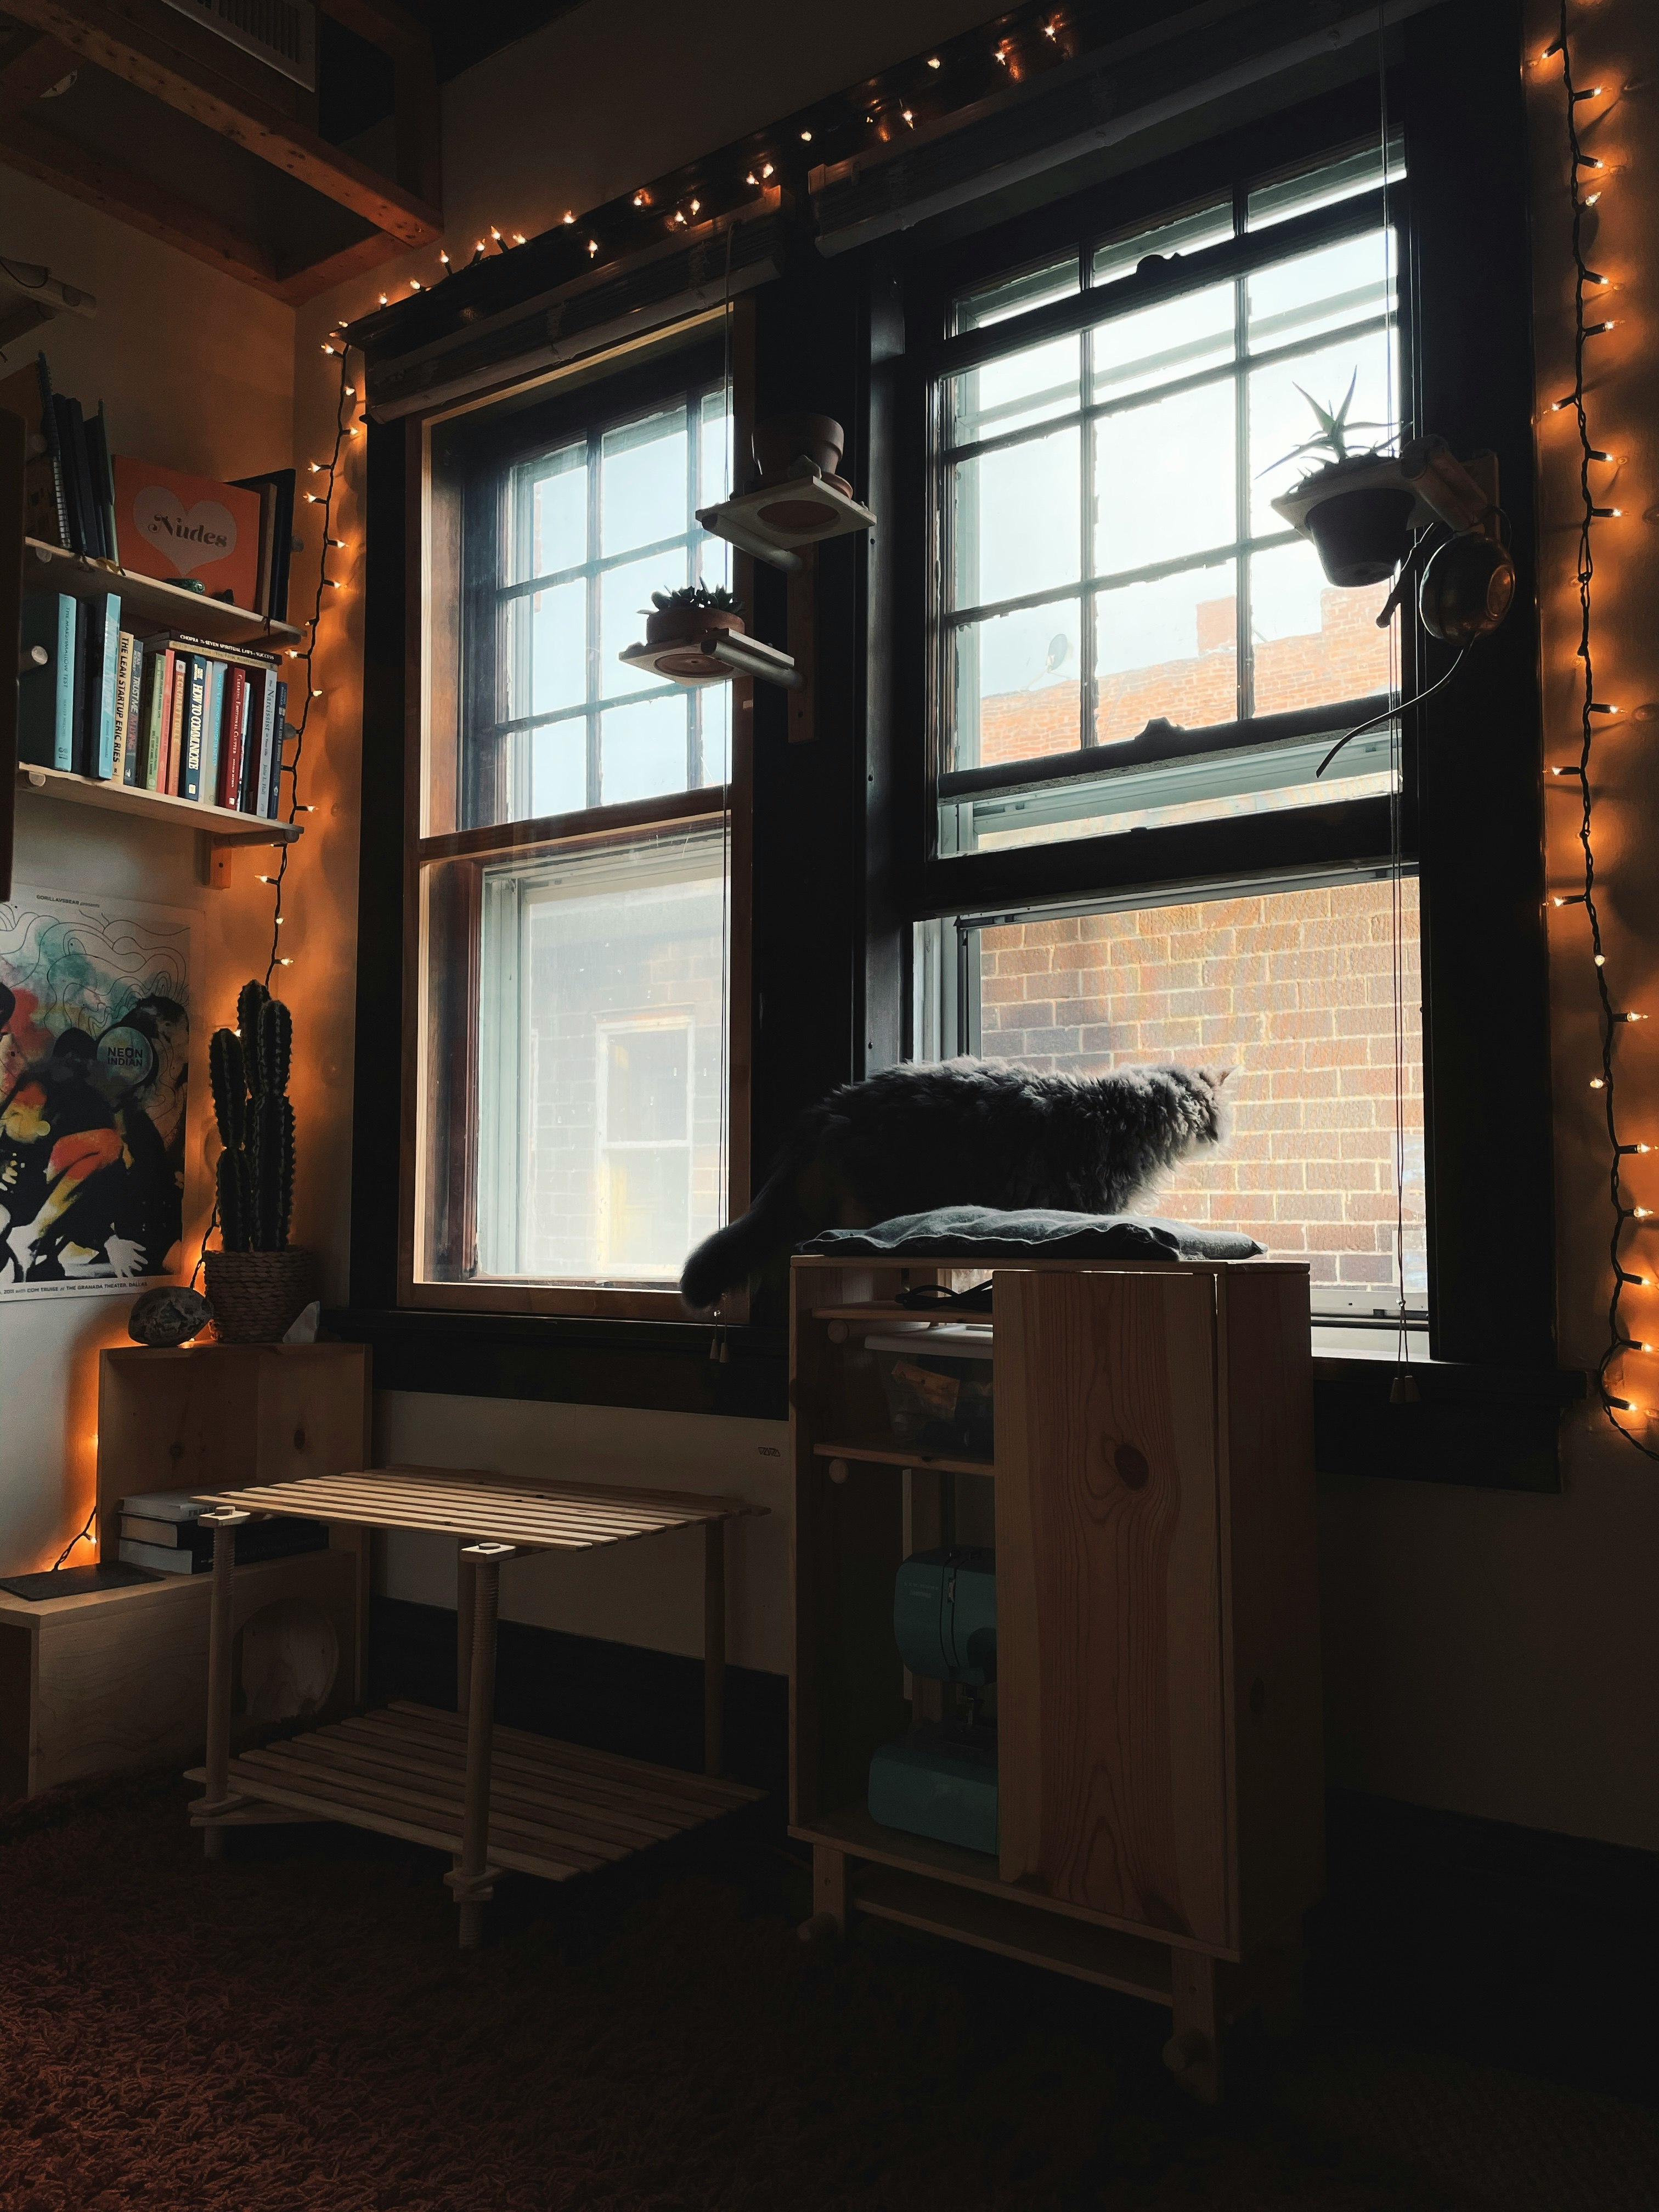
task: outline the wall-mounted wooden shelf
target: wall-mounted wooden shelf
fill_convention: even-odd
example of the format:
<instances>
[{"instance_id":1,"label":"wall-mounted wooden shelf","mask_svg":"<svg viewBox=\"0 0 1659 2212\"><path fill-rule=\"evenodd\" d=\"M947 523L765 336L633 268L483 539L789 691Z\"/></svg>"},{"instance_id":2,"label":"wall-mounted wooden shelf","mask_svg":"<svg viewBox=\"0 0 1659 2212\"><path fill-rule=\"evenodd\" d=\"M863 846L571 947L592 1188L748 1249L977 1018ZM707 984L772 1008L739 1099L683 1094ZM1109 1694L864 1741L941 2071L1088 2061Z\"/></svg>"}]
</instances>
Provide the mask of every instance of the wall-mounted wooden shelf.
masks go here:
<instances>
[{"instance_id":1,"label":"wall-mounted wooden shelf","mask_svg":"<svg viewBox=\"0 0 1659 2212\"><path fill-rule=\"evenodd\" d=\"M119 595L129 626L142 635L158 631L179 631L207 642L276 652L299 644L301 633L290 623L269 622L261 615L154 578L114 568L40 541L24 539L23 586L25 592L56 592L88 599L113 592Z\"/></svg>"},{"instance_id":2,"label":"wall-mounted wooden shelf","mask_svg":"<svg viewBox=\"0 0 1659 2212\"><path fill-rule=\"evenodd\" d=\"M83 555L40 543L39 538L24 538L22 544L22 588L26 591L66 591L71 599L99 599L107 591L118 593L129 627L146 638L155 630L179 630L211 646L251 646L258 653L276 653L299 643L299 632L290 622L269 622L247 606L234 606L150 575L134 575L131 568L109 568Z\"/></svg>"},{"instance_id":3,"label":"wall-mounted wooden shelf","mask_svg":"<svg viewBox=\"0 0 1659 2212\"><path fill-rule=\"evenodd\" d=\"M17 787L52 798L195 831L207 836L215 850L245 845L283 846L293 843L304 833L301 825L252 816L238 811L28 763L19 763Z\"/></svg>"},{"instance_id":4,"label":"wall-mounted wooden shelf","mask_svg":"<svg viewBox=\"0 0 1659 2212\"><path fill-rule=\"evenodd\" d=\"M886 1436L849 1442L832 1441L816 1442L812 1448L815 1455L830 1460L848 1460L903 1468L919 1468L951 1474L967 1474L994 1477L994 1462L961 1455L943 1455L915 1445L902 1444Z\"/></svg>"}]
</instances>

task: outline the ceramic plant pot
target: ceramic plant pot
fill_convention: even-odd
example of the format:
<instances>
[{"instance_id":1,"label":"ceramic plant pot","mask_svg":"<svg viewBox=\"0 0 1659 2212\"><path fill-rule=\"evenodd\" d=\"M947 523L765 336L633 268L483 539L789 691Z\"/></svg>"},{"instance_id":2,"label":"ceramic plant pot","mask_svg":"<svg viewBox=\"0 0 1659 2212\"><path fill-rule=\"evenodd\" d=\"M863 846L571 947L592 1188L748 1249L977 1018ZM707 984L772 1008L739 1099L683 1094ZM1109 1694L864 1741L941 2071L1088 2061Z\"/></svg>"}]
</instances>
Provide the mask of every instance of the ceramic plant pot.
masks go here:
<instances>
[{"instance_id":1,"label":"ceramic plant pot","mask_svg":"<svg viewBox=\"0 0 1659 2212\"><path fill-rule=\"evenodd\" d=\"M655 610L646 617L646 643L652 647L684 647L681 650L665 653L657 664L659 673L679 678L716 677L727 672L723 664L702 649L703 641L715 632L744 633L744 624L741 616L731 609L702 609L674 602L665 608Z\"/></svg>"},{"instance_id":2,"label":"ceramic plant pot","mask_svg":"<svg viewBox=\"0 0 1659 2212\"><path fill-rule=\"evenodd\" d=\"M1333 490L1307 510L1305 526L1315 544L1326 576L1332 584L1342 587L1369 586L1389 579L1410 547L1410 520L1416 503L1413 492L1392 486L1379 486L1342 491L1340 466L1328 471Z\"/></svg>"},{"instance_id":3,"label":"ceramic plant pot","mask_svg":"<svg viewBox=\"0 0 1659 2212\"><path fill-rule=\"evenodd\" d=\"M317 1255L303 1248L289 1247L271 1252L209 1250L205 1255L205 1274L219 1341L232 1343L278 1342L301 1312L317 1295Z\"/></svg>"},{"instance_id":4,"label":"ceramic plant pot","mask_svg":"<svg viewBox=\"0 0 1659 2212\"><path fill-rule=\"evenodd\" d=\"M753 454L764 487L786 481L791 465L803 454L827 477L835 475L846 442L842 424L828 416L802 413L774 416L757 425L753 435Z\"/></svg>"}]
</instances>

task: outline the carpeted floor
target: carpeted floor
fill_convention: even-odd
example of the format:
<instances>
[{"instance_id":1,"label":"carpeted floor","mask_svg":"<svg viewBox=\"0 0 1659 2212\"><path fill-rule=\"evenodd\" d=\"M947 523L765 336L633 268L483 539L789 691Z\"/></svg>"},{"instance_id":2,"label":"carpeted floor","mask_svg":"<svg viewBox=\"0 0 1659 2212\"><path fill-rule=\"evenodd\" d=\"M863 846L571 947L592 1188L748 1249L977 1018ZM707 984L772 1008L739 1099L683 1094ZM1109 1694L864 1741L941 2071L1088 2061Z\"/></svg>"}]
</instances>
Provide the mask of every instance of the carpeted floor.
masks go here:
<instances>
[{"instance_id":1,"label":"carpeted floor","mask_svg":"<svg viewBox=\"0 0 1659 2212\"><path fill-rule=\"evenodd\" d=\"M1231 2097L1217 2114L1188 2105L1161 2069L1162 2014L1087 1988L872 1924L840 1956L805 1950L792 1932L806 1898L799 1872L757 1829L558 1890L520 1881L495 1909L489 1948L463 1961L434 1856L336 1829L299 1827L233 1838L231 1856L210 1867L185 1826L181 1786L162 1779L67 1792L0 1816L0 2199L7 2212L1081 2212L1081 2208L1295 2207L1297 2212L1648 2212L1659 2204L1659 2112L1584 2090L1329 2033L1277 2051L1246 2033L1236 2039Z\"/></svg>"}]
</instances>

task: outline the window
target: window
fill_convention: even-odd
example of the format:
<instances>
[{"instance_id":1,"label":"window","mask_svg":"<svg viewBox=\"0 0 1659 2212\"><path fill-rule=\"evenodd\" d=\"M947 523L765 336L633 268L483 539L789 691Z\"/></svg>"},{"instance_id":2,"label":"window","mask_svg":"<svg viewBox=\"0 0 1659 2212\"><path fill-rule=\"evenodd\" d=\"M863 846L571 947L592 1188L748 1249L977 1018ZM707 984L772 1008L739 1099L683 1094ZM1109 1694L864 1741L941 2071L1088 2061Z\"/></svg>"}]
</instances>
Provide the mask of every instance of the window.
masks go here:
<instances>
[{"instance_id":1,"label":"window","mask_svg":"<svg viewBox=\"0 0 1659 2212\"><path fill-rule=\"evenodd\" d=\"M1376 624L1389 589L1338 591L1325 582L1314 547L1285 526L1270 502L1311 465L1295 457L1316 427L1305 395L1346 411L1354 451L1392 435L1400 414L1393 250L1383 219L1380 158L1375 147L1295 179L1237 191L1126 235L1078 241L1042 264L959 293L935 386L934 495L939 548L939 850L957 854L1375 795L1390 789L1388 736L1347 751L1319 782L1320 734L1357 719L1356 702L1381 705L1390 684L1391 635Z\"/></svg>"},{"instance_id":2,"label":"window","mask_svg":"<svg viewBox=\"0 0 1659 2212\"><path fill-rule=\"evenodd\" d=\"M433 590L434 623L422 848L421 1108L410 1297L563 1310L678 1314L675 1282L688 1249L727 1218L732 684L685 688L623 666L618 654L641 637L653 591L728 580L730 547L702 532L695 515L727 485L731 416L718 363L702 355L549 398L502 416L461 416L433 432L433 568L453 545L453 591Z\"/></svg>"},{"instance_id":3,"label":"window","mask_svg":"<svg viewBox=\"0 0 1659 2212\"><path fill-rule=\"evenodd\" d=\"M1407 409L1395 288L1404 171L1372 146L1286 177L1252 181L1115 235L1081 234L1025 266L957 284L932 365L936 903L916 933L914 1037L918 1055L967 1051L1081 1074L1154 1059L1232 1065L1236 1135L1223 1154L1189 1163L1152 1201L1173 1216L1247 1231L1274 1254L1309 1264L1317 1310L1355 1318L1395 1305L1398 1261L1413 1310L1427 1301L1418 890L1408 837L1398 878L1388 858L1403 804L1402 738L1387 718L1316 777L1336 734L1385 708L1398 683L1396 633L1378 624L1389 587L1337 590L1270 502L1316 463L1297 454L1317 428L1305 395L1346 412L1353 451L1392 440ZM1073 896L1054 896L1044 851L1064 845ZM994 903L945 905L957 878L998 891Z\"/></svg>"}]
</instances>

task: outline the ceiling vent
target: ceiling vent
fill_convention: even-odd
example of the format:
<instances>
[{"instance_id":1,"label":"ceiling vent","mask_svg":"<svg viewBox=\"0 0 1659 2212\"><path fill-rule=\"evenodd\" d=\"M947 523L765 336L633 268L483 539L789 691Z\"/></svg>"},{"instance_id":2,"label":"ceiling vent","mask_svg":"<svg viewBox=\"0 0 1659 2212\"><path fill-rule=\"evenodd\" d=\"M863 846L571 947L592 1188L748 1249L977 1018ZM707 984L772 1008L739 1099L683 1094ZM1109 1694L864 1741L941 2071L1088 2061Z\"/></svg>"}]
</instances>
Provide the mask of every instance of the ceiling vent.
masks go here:
<instances>
[{"instance_id":1,"label":"ceiling vent","mask_svg":"<svg viewBox=\"0 0 1659 2212\"><path fill-rule=\"evenodd\" d=\"M316 89L316 10L313 0L167 0L167 4L262 61L311 92Z\"/></svg>"}]
</instances>

